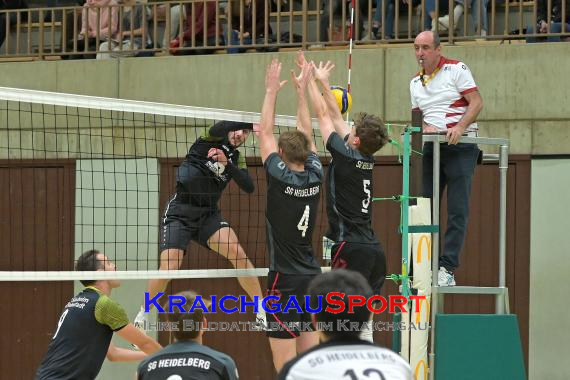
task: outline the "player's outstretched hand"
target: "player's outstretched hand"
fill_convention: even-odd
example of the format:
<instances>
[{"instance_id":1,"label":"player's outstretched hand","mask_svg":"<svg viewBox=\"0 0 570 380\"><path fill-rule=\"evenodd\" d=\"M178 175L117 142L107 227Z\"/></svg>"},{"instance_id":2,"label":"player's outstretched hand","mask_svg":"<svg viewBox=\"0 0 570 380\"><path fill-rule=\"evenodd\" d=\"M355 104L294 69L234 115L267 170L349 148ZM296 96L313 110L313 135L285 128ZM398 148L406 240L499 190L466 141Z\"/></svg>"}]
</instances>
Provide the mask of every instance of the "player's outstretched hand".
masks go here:
<instances>
[{"instance_id":1,"label":"player's outstretched hand","mask_svg":"<svg viewBox=\"0 0 570 380\"><path fill-rule=\"evenodd\" d=\"M295 71L291 70L292 82L298 92L304 93L308 85L313 78L313 68L311 64L305 61L303 65L301 65L301 71L297 77L294 72Z\"/></svg>"},{"instance_id":2,"label":"player's outstretched hand","mask_svg":"<svg viewBox=\"0 0 570 380\"><path fill-rule=\"evenodd\" d=\"M282 81L280 79L281 67L281 63L277 59L273 59L271 63L267 66L265 82L266 90L268 92L273 92L277 93L287 82L286 80Z\"/></svg>"},{"instance_id":3,"label":"player's outstretched hand","mask_svg":"<svg viewBox=\"0 0 570 380\"><path fill-rule=\"evenodd\" d=\"M331 61L326 61L328 62L324 63L321 61L318 66L314 65L315 67L314 71L314 75L316 79L322 82L328 82L330 77L330 75L335 66Z\"/></svg>"},{"instance_id":4,"label":"player's outstretched hand","mask_svg":"<svg viewBox=\"0 0 570 380\"><path fill-rule=\"evenodd\" d=\"M301 50L300 49L297 53L296 58L296 64L301 70L305 62L307 62L303 51Z\"/></svg>"}]
</instances>

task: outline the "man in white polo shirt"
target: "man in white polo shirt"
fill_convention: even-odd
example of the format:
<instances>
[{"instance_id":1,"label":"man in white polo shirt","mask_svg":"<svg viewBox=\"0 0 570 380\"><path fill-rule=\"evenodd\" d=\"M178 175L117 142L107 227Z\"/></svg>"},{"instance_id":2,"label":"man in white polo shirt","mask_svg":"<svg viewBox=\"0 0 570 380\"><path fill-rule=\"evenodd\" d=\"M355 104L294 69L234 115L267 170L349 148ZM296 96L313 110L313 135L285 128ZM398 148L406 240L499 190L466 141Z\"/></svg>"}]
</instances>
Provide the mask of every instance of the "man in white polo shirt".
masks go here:
<instances>
[{"instance_id":1,"label":"man in white polo shirt","mask_svg":"<svg viewBox=\"0 0 570 380\"><path fill-rule=\"evenodd\" d=\"M414 44L416 58L420 66L420 70L411 81L410 88L412 107L423 112L423 133L446 133L448 144L441 144L440 185L441 194L447 185L448 219L443 252L440 257L440 265L438 279L438 286L452 286L456 284L453 272L459 265L459 256L464 244L469 211L469 202L472 178L480 151L475 144L457 143L462 135L475 137L477 133L476 117L482 109L483 103L472 75L470 71L464 63L442 57L439 36L431 31L424 31L416 37ZM423 196L432 197L433 168L432 164L433 152L433 145L429 142L423 146Z\"/></svg>"}]
</instances>

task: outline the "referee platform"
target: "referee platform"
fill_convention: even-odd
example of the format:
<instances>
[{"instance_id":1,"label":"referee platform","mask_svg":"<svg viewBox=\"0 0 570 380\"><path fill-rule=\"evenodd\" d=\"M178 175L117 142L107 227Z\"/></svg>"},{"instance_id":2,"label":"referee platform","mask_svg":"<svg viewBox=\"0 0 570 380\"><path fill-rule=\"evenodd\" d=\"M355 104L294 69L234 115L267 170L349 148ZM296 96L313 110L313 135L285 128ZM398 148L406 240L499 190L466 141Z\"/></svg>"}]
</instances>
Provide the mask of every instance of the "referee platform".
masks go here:
<instances>
[{"instance_id":1,"label":"referee platform","mask_svg":"<svg viewBox=\"0 0 570 380\"><path fill-rule=\"evenodd\" d=\"M485 161L498 161L499 175L499 219L498 286L458 286L442 287L438 286L440 240L440 200L438 196L433 197L431 207L431 225L410 225L408 217L411 194L421 194L421 158L411 152L421 152L423 143L433 142L433 194L440 194L440 144L446 142L446 136L438 134L421 134L421 128L408 126L403 131L403 190L401 198L402 218L401 226L402 242L403 294L407 297L409 290L407 285L408 261L408 235L415 233L431 234L431 281L431 313L429 347L425 341L425 348L429 350L428 358L429 366L421 374L421 363L412 363L410 346L410 359L415 379L445 380L498 379L522 380L527 378L525 368L517 316L510 313L508 291L506 284L506 210L508 157L509 139L463 136L459 142L498 147L499 153L482 156ZM447 295L459 295L467 297L471 295L494 295L495 303L494 314L448 314L444 312L445 299ZM413 113L412 117L414 126L421 125L421 116ZM402 347L395 347L402 353ZM399 344L399 337L395 341Z\"/></svg>"}]
</instances>

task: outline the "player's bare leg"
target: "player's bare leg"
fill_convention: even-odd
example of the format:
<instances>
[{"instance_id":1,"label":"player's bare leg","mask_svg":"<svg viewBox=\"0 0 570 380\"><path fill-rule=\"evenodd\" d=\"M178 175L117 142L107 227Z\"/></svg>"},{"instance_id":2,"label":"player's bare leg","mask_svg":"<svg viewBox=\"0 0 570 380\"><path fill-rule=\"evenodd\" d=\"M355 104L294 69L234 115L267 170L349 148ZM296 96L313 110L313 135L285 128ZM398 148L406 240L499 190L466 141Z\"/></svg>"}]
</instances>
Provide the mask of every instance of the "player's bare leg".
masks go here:
<instances>
[{"instance_id":1,"label":"player's bare leg","mask_svg":"<svg viewBox=\"0 0 570 380\"><path fill-rule=\"evenodd\" d=\"M163 250L160 255L160 263L159 270L163 271L172 270L177 270L181 267L184 256L184 251L176 248L172 248ZM170 279L150 279L148 283L147 291L149 294L149 298L153 297L159 292L163 292L170 281Z\"/></svg>"},{"instance_id":2,"label":"player's bare leg","mask_svg":"<svg viewBox=\"0 0 570 380\"><path fill-rule=\"evenodd\" d=\"M160 261L159 270L178 270L181 266L185 251L175 248L163 250L160 255ZM165 290L170 280L171 279L150 279L148 283L147 290L149 299L153 298L156 294ZM143 331L148 323L148 313L145 312L142 306L134 321L134 325ZM149 307L149 312L152 307L152 303Z\"/></svg>"},{"instance_id":3,"label":"player's bare leg","mask_svg":"<svg viewBox=\"0 0 570 380\"><path fill-rule=\"evenodd\" d=\"M228 227L224 227L217 231L209 238L208 243L210 248L229 260L232 266L237 269L255 269L255 267L248 258L238 240L237 236L232 228ZM252 300L254 300L253 296L258 296L260 300L263 297L261 287L258 278L254 276L249 276L245 277L237 277L238 281L243 290L247 293Z\"/></svg>"},{"instance_id":4,"label":"player's bare leg","mask_svg":"<svg viewBox=\"0 0 570 380\"><path fill-rule=\"evenodd\" d=\"M228 259L233 267L237 269L256 269L248 258L238 240L237 236L232 228L228 227L224 227L217 231L209 238L208 243L209 247L224 257ZM249 296L251 300L255 300L254 296L258 296L258 310L256 316L256 328L264 330L266 325L266 314L262 307L262 302L263 296L260 284L258 278L254 276L240 277L236 278L242 288Z\"/></svg>"},{"instance_id":5,"label":"player's bare leg","mask_svg":"<svg viewBox=\"0 0 570 380\"><path fill-rule=\"evenodd\" d=\"M282 339L269 337L269 341L272 352L273 361L276 372L280 371L284 365L286 363L296 357L297 353L296 342L299 338L293 339Z\"/></svg>"}]
</instances>

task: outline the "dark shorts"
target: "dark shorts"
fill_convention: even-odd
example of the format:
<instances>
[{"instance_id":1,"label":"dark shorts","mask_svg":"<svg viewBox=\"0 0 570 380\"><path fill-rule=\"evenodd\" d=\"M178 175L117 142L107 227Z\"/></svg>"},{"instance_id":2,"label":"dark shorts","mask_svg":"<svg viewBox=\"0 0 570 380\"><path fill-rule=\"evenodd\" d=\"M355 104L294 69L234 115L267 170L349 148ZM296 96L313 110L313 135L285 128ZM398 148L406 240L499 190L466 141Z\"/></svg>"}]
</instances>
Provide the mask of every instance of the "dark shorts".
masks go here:
<instances>
[{"instance_id":1,"label":"dark shorts","mask_svg":"<svg viewBox=\"0 0 570 380\"><path fill-rule=\"evenodd\" d=\"M318 274L302 275L293 275L270 271L268 275L266 295L278 296L280 300L268 303L268 308L273 308L280 307L282 311L273 313L266 312L268 328L266 333L267 337L283 339L291 339L299 337L302 331L315 331L314 326L312 327L310 313L306 313L305 298L309 282ZM287 313L283 312L284 308L290 301L290 296L295 296L296 300L303 312L299 313L295 308L291 307L291 302Z\"/></svg>"},{"instance_id":2,"label":"dark shorts","mask_svg":"<svg viewBox=\"0 0 570 380\"><path fill-rule=\"evenodd\" d=\"M228 222L224 221L218 209L204 210L200 210L192 209L188 204L175 204L171 202L168 207L165 216L162 220L160 243L160 251L173 248L182 250L186 252L189 242L194 241L209 249L208 240L214 233L222 228L230 226Z\"/></svg>"},{"instance_id":3,"label":"dark shorts","mask_svg":"<svg viewBox=\"0 0 570 380\"><path fill-rule=\"evenodd\" d=\"M385 279L386 273L386 259L383 248L380 244L360 243L351 243L344 241L333 245L331 252L332 261L331 265L332 269L348 269L356 271L360 273L365 277L376 294L380 294L381 289Z\"/></svg>"}]
</instances>

